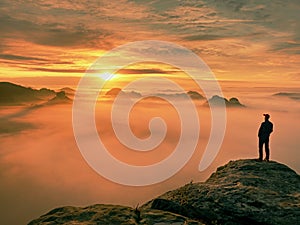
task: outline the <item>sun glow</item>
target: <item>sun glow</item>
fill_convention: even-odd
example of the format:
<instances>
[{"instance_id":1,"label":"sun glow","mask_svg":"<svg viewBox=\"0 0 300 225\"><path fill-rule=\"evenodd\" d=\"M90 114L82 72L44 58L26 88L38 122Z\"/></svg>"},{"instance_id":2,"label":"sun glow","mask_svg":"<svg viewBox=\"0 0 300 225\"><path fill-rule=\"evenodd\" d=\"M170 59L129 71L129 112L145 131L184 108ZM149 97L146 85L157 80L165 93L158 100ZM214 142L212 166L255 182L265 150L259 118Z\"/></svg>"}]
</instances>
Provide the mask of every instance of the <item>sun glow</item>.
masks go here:
<instances>
[{"instance_id":1,"label":"sun glow","mask_svg":"<svg viewBox=\"0 0 300 225\"><path fill-rule=\"evenodd\" d=\"M106 81L110 80L114 78L115 78L116 75L111 73L104 73L99 75L101 79L105 80Z\"/></svg>"}]
</instances>

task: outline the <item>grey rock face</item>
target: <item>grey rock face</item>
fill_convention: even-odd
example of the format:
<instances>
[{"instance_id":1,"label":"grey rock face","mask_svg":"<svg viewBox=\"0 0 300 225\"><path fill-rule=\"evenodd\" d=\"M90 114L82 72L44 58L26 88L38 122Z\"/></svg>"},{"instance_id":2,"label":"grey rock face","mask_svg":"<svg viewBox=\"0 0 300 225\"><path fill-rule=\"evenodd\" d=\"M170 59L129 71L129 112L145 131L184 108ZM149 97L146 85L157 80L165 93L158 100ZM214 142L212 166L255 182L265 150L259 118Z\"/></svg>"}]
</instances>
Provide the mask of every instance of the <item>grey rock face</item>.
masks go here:
<instances>
[{"instance_id":1,"label":"grey rock face","mask_svg":"<svg viewBox=\"0 0 300 225\"><path fill-rule=\"evenodd\" d=\"M187 218L183 216L174 214L169 212L152 209L146 209L142 211L128 207L123 206L111 205L106 205L99 204L86 207L74 207L68 206L55 209L35 220L31 221L28 225L68 225L72 224L81 225L147 225L203 225L200 222L193 220Z\"/></svg>"},{"instance_id":2,"label":"grey rock face","mask_svg":"<svg viewBox=\"0 0 300 225\"><path fill-rule=\"evenodd\" d=\"M167 192L161 196L150 201L138 209L133 209L129 207L109 205L95 205L83 208L77 207L64 207L55 209L35 220L29 223L29 225L76 224L86 224L90 225L97 224L101 225L120 224L166 225L170 224L177 225L205 224L212 225L282 225L291 224L296 225L300 224L300 176L287 166L273 161L269 162L259 162L253 159L232 161L225 165L218 168L205 183L191 183L172 191Z\"/></svg>"},{"instance_id":3,"label":"grey rock face","mask_svg":"<svg viewBox=\"0 0 300 225\"><path fill-rule=\"evenodd\" d=\"M178 189L171 191L148 203L144 207L152 208L174 212L184 215L190 218L204 221L209 224L243 225L264 224L284 225L285 224L300 224L300 176L285 165L275 162L258 162L255 160L239 160L229 162L228 164L217 169L205 183L188 184Z\"/></svg>"}]
</instances>

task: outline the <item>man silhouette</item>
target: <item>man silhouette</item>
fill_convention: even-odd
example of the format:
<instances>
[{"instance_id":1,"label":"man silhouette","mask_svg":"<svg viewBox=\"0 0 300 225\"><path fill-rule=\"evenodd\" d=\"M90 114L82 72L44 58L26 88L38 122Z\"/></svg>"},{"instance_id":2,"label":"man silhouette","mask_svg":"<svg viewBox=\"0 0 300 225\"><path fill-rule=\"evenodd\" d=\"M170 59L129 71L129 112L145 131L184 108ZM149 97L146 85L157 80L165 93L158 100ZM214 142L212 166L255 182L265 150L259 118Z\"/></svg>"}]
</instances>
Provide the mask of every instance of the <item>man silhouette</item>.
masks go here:
<instances>
[{"instance_id":1,"label":"man silhouette","mask_svg":"<svg viewBox=\"0 0 300 225\"><path fill-rule=\"evenodd\" d=\"M270 135L273 131L273 126L272 122L269 121L270 115L268 114L263 114L263 115L265 118L265 120L261 125L259 129L258 135L259 139L259 161L262 161L263 157L263 145L265 145L266 158L265 159L268 163L270 154L269 145L269 137Z\"/></svg>"}]
</instances>

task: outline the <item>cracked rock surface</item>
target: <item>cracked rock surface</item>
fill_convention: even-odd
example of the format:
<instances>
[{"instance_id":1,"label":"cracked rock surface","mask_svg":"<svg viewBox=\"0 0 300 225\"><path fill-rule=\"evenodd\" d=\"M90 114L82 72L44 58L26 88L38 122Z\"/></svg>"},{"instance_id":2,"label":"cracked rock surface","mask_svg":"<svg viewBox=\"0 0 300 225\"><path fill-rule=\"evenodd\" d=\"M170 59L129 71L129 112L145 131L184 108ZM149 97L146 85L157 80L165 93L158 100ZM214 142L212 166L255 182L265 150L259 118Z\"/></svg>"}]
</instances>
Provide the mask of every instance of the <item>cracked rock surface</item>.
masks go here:
<instances>
[{"instance_id":1,"label":"cracked rock surface","mask_svg":"<svg viewBox=\"0 0 300 225\"><path fill-rule=\"evenodd\" d=\"M291 224L295 225L300 224L300 176L287 166L273 161L269 162L259 162L253 159L231 161L227 164L218 168L216 172L212 174L206 182L195 183L191 183L175 190L170 191L150 201L137 209L123 206L98 204L86 207L76 207L68 206L55 209L40 217L30 222L29 225L75 224L86 225L99 225L130 224L135 225L139 224L148 225L189 225L193 224L236 225L281 225Z\"/></svg>"}]
</instances>

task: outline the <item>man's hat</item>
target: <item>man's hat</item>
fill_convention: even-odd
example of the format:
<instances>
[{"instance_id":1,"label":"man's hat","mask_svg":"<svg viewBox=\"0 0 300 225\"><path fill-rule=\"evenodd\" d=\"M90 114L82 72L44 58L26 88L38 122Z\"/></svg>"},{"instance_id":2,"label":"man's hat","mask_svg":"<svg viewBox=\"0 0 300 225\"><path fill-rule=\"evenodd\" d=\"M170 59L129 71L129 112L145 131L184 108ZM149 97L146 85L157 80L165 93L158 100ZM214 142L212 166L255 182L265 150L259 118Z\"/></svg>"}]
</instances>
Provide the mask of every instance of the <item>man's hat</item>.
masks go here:
<instances>
[{"instance_id":1,"label":"man's hat","mask_svg":"<svg viewBox=\"0 0 300 225\"><path fill-rule=\"evenodd\" d=\"M265 118L270 118L270 115L268 114L263 114L263 116L267 117Z\"/></svg>"}]
</instances>

